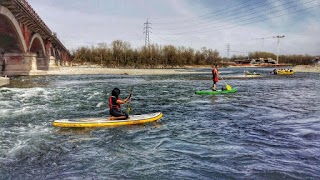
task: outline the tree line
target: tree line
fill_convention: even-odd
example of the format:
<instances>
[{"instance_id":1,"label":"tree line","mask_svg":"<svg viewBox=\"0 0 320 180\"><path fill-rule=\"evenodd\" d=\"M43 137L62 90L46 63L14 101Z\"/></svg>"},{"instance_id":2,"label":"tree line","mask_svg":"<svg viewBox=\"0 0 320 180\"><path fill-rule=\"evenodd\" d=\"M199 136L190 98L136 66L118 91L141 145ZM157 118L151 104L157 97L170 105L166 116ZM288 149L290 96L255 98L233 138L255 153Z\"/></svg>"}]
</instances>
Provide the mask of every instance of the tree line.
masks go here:
<instances>
[{"instance_id":1,"label":"tree line","mask_svg":"<svg viewBox=\"0 0 320 180\"><path fill-rule=\"evenodd\" d=\"M199 50L195 50L191 48L184 47L182 46L176 47L172 45L166 45L162 46L157 44L152 44L148 47L144 46L139 48L132 48L130 43L120 40L116 40L109 45L105 43L100 43L96 46L86 47L80 47L72 51L73 57L73 63L77 63L84 64L84 63L97 64L108 67L130 67L134 68L149 67L180 67L188 65L202 65L217 64L221 62L221 58L218 51L204 47Z\"/></svg>"},{"instance_id":2,"label":"tree line","mask_svg":"<svg viewBox=\"0 0 320 180\"><path fill-rule=\"evenodd\" d=\"M117 40L110 44L104 43L100 43L95 46L85 47L80 47L72 51L73 59L73 63L80 64L95 64L107 67L117 67L140 68L157 68L178 67L200 65L227 64L237 59L244 59L249 58L244 56L234 56L230 59L222 58L217 50L204 47L198 50L188 47L181 46L177 47L172 45L164 45L152 44L148 46L144 46L137 48L133 48L129 42ZM310 64L313 56L305 55L282 55L278 58L280 63L300 64ZM248 54L250 59L257 58L271 58L276 59L276 54L265 52L253 52Z\"/></svg>"}]
</instances>

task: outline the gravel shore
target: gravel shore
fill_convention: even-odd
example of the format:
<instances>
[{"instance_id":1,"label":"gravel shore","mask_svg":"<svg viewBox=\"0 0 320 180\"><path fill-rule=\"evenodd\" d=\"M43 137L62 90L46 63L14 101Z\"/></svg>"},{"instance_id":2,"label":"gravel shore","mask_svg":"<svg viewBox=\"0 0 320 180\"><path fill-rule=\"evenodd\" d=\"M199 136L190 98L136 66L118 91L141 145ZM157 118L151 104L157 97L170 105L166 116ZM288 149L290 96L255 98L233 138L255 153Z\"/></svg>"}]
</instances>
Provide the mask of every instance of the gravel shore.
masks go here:
<instances>
[{"instance_id":1,"label":"gravel shore","mask_svg":"<svg viewBox=\"0 0 320 180\"><path fill-rule=\"evenodd\" d=\"M204 72L199 72L193 71L193 69L186 68L166 69L136 69L116 68L112 68L90 67L80 67L74 66L72 67L60 67L59 70L49 71L46 73L49 75L69 75L90 74L108 74L129 75L156 75L177 74L200 74ZM293 67L293 71L300 72L320 72L320 66L300 65Z\"/></svg>"}]
</instances>

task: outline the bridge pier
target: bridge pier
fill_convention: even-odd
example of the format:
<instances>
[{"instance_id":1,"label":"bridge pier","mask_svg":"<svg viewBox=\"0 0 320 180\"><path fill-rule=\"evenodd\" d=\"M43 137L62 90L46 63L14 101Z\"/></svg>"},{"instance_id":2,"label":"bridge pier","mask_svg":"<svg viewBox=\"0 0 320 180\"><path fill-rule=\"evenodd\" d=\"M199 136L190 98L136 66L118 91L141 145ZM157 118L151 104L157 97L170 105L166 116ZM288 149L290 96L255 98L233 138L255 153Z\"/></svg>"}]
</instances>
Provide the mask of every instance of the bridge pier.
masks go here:
<instances>
[{"instance_id":1,"label":"bridge pier","mask_svg":"<svg viewBox=\"0 0 320 180\"><path fill-rule=\"evenodd\" d=\"M5 57L7 61L5 71L4 70L4 75L10 76L19 75L28 75L29 70L30 72L29 65L29 60L25 58L25 54L21 53L7 53L6 52Z\"/></svg>"},{"instance_id":2,"label":"bridge pier","mask_svg":"<svg viewBox=\"0 0 320 180\"><path fill-rule=\"evenodd\" d=\"M46 70L50 67L46 60L47 58L38 58L36 53L27 52L29 53L8 53L4 56L7 60L7 62L5 70L4 75L10 76L23 75L44 75L48 74Z\"/></svg>"},{"instance_id":3,"label":"bridge pier","mask_svg":"<svg viewBox=\"0 0 320 180\"><path fill-rule=\"evenodd\" d=\"M51 56L50 55L49 60L48 70L52 71L53 70L59 70L59 65L56 65L59 63L56 63L56 61L55 57Z\"/></svg>"},{"instance_id":4,"label":"bridge pier","mask_svg":"<svg viewBox=\"0 0 320 180\"><path fill-rule=\"evenodd\" d=\"M37 57L36 60L36 64L37 70L48 70L48 61L46 57Z\"/></svg>"},{"instance_id":5,"label":"bridge pier","mask_svg":"<svg viewBox=\"0 0 320 180\"><path fill-rule=\"evenodd\" d=\"M28 63L29 65L29 71L28 75L46 75L47 73L47 71L43 70L39 70L39 66L38 65L40 60L41 63L41 59L43 62L45 58L38 58L36 53L26 53L24 58L30 63Z\"/></svg>"}]
</instances>

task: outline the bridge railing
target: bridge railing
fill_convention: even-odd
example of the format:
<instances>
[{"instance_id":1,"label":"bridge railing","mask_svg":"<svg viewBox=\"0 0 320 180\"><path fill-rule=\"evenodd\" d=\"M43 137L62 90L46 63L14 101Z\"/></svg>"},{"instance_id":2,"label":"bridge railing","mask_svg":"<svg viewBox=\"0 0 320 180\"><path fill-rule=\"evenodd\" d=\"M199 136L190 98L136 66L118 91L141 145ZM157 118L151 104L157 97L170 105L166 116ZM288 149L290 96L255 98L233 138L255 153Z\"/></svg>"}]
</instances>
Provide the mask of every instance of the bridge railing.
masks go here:
<instances>
[{"instance_id":1,"label":"bridge railing","mask_svg":"<svg viewBox=\"0 0 320 180\"><path fill-rule=\"evenodd\" d=\"M29 4L26 0L14 0L23 6L38 22L39 23L51 34L52 34L51 30L48 27L42 20L34 10Z\"/></svg>"},{"instance_id":2,"label":"bridge railing","mask_svg":"<svg viewBox=\"0 0 320 180\"><path fill-rule=\"evenodd\" d=\"M33 18L35 18L36 21L43 27L46 32L47 30L47 34L48 32L50 36L54 36L55 41L57 41L66 51L70 56L70 53L68 49L64 47L64 46L58 38L55 32L51 31L49 28L42 20L39 16L34 10L31 6L27 1L28 0L15 0L15 2L16 2L22 6Z\"/></svg>"}]
</instances>

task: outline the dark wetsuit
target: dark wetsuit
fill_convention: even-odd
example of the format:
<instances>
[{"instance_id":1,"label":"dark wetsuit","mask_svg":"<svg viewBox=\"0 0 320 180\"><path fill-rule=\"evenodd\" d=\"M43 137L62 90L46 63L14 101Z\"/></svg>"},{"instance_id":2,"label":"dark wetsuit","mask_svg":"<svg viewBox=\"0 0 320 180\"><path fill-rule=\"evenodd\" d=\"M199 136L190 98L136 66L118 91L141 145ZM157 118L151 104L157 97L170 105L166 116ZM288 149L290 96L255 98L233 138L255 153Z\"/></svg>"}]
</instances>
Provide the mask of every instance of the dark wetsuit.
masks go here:
<instances>
[{"instance_id":1,"label":"dark wetsuit","mask_svg":"<svg viewBox=\"0 0 320 180\"><path fill-rule=\"evenodd\" d=\"M116 101L121 99L119 98L114 97L116 96L110 96L109 99L109 105L110 111L110 115L115 117L124 116L125 116L127 120L128 116L128 114L127 113L122 111L120 108L120 104L117 104Z\"/></svg>"}]
</instances>

